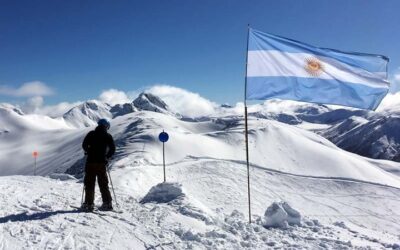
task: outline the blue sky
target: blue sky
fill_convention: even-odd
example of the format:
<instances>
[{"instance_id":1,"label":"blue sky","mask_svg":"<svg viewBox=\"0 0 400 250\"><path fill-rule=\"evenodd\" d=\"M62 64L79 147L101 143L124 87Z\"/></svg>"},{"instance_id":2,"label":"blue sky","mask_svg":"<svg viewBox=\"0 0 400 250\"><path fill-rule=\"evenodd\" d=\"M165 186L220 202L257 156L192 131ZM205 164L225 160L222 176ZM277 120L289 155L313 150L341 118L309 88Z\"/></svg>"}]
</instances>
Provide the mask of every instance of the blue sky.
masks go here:
<instances>
[{"instance_id":1,"label":"blue sky","mask_svg":"<svg viewBox=\"0 0 400 250\"><path fill-rule=\"evenodd\" d=\"M96 98L103 90L113 88L125 91L141 89L156 84L167 84L190 90L219 103L235 103L243 100L243 86L247 24L250 23L253 28L298 40L314 45L348 51L354 51L387 55L390 59L389 70L393 78L400 66L400 34L398 30L400 1L328 1L324 0L312 1L225 1L191 0L169 1L43 1L2 1L0 12L0 86L14 89L27 82L40 81L51 87L54 93L45 98L47 104ZM24 97L7 96L2 94L0 101L13 102L23 101Z\"/></svg>"}]
</instances>

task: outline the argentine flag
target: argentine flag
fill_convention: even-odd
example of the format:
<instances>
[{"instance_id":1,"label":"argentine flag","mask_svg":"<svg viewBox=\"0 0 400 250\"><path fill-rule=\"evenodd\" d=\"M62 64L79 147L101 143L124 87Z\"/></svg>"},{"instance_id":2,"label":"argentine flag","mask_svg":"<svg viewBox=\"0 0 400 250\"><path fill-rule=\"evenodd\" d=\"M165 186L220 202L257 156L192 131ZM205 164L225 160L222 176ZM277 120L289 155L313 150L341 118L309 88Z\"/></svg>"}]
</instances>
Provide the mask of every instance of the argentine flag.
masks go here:
<instances>
[{"instance_id":1,"label":"argentine flag","mask_svg":"<svg viewBox=\"0 0 400 250\"><path fill-rule=\"evenodd\" d=\"M389 83L387 79L387 65L389 60L386 56L358 53L348 53L330 49L314 47L297 41L249 29L247 71L246 100L262 100L274 98L295 100L299 101L340 105L365 109L375 110L389 90Z\"/></svg>"}]
</instances>

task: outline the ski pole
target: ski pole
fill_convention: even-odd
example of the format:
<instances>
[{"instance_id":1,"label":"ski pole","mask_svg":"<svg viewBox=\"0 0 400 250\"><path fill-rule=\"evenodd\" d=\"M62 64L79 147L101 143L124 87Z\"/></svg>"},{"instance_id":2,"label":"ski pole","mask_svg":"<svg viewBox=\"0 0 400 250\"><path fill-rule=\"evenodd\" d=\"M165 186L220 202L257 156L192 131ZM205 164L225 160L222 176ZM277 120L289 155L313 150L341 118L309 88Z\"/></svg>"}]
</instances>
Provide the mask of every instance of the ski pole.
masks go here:
<instances>
[{"instance_id":1,"label":"ski pole","mask_svg":"<svg viewBox=\"0 0 400 250\"><path fill-rule=\"evenodd\" d=\"M86 156L87 154L85 153L85 156L83 162L83 168L84 172L83 179L83 187L81 201L81 207L83 204L84 197L85 191L85 173L86 175L85 169L85 165L87 156Z\"/></svg>"},{"instance_id":2,"label":"ski pole","mask_svg":"<svg viewBox=\"0 0 400 250\"><path fill-rule=\"evenodd\" d=\"M85 190L85 185L83 185L82 195L81 202L81 207L83 204L83 202Z\"/></svg>"},{"instance_id":3,"label":"ski pole","mask_svg":"<svg viewBox=\"0 0 400 250\"><path fill-rule=\"evenodd\" d=\"M115 191L113 185L109 169L107 166L107 170L111 185L114 196L115 202L117 206L118 207L119 207L116 197Z\"/></svg>"}]
</instances>

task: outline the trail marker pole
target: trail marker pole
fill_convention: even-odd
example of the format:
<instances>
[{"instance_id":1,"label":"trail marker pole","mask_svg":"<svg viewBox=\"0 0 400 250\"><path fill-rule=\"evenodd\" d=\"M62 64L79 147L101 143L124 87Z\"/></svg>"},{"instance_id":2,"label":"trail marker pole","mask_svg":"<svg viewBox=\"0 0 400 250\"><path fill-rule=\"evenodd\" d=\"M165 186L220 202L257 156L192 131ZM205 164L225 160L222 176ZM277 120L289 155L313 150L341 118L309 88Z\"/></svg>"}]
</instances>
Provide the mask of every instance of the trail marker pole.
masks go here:
<instances>
[{"instance_id":1,"label":"trail marker pole","mask_svg":"<svg viewBox=\"0 0 400 250\"><path fill-rule=\"evenodd\" d=\"M38 152L36 151L35 150L32 154L34 158L34 176L36 176L36 172L37 162Z\"/></svg>"},{"instance_id":2,"label":"trail marker pole","mask_svg":"<svg viewBox=\"0 0 400 250\"><path fill-rule=\"evenodd\" d=\"M159 140L162 142L163 146L163 170L164 178L164 182L166 182L166 175L165 158L165 142L167 142L169 138L169 135L163 130L164 131L159 134Z\"/></svg>"},{"instance_id":3,"label":"trail marker pole","mask_svg":"<svg viewBox=\"0 0 400 250\"><path fill-rule=\"evenodd\" d=\"M164 182L166 182L166 175L165 160L165 144L163 141L163 168L164 178Z\"/></svg>"}]
</instances>

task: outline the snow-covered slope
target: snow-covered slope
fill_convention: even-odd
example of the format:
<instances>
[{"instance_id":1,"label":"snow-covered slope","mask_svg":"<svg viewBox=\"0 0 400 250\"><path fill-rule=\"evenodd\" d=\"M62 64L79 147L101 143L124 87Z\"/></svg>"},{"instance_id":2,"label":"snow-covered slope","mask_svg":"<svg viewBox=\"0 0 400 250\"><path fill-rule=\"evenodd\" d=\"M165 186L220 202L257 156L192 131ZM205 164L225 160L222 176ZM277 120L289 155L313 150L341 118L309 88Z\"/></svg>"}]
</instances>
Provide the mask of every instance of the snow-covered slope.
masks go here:
<instances>
[{"instance_id":1,"label":"snow-covered slope","mask_svg":"<svg viewBox=\"0 0 400 250\"><path fill-rule=\"evenodd\" d=\"M0 134L0 175L33 174L32 150L39 150L38 171L39 175L65 179L55 180L48 177L16 176L4 176L0 178L0 227L2 231L0 245L4 248L78 248L89 247L105 249L182 249L186 248L205 249L264 249L269 247L292 248L307 248L398 247L400 226L400 216L396 210L400 205L400 163L370 159L342 150L320 135L294 126L252 115L249 120L252 204L254 224L247 224L247 204L246 173L243 117L227 113L202 121L185 121L167 112L135 111L113 118L110 132L116 140L117 152L111 163L111 173L123 214L79 214L71 206L80 204L82 182L63 175L64 171L81 177L84 157L81 148L82 137L94 127L72 129L53 125L45 127L37 126L44 122L9 110L3 112L0 128L8 128L9 132ZM170 139L166 145L167 181L181 184L183 194L167 203L139 203L150 189L162 181L162 153L158 135L163 130L169 133ZM266 209L275 201L286 201L303 215L301 226L290 226L286 229L264 228L263 216ZM309 113L315 117L323 113L319 108ZM98 193L96 203L101 203Z\"/></svg>"},{"instance_id":2,"label":"snow-covered slope","mask_svg":"<svg viewBox=\"0 0 400 250\"><path fill-rule=\"evenodd\" d=\"M142 204L142 200L150 189L162 181L162 165L151 165L141 162L128 162L124 159L113 163L111 174L113 179L121 214L113 213L86 214L77 212L72 206L79 206L82 183L74 180L54 180L49 178L17 176L0 178L1 198L0 209L1 247L6 248L32 248L37 249L52 248L137 249L265 249L273 247L302 249L307 248L314 249L387 248L398 249L399 216L395 211L400 205L400 190L379 185L338 179L324 179L298 176L252 167L252 194L253 224L247 223L246 170L244 164L232 161L208 159L193 159L167 165L167 181L179 183L182 187L182 194L166 203L158 203L163 199L163 189L153 195L153 202ZM288 226L288 228L264 228L263 214L267 207L274 201L286 201L303 215L300 226ZM96 203L101 203L101 197L97 192ZM164 190L170 194L174 190Z\"/></svg>"},{"instance_id":3,"label":"snow-covered slope","mask_svg":"<svg viewBox=\"0 0 400 250\"><path fill-rule=\"evenodd\" d=\"M250 161L257 167L267 168L299 175L308 175L330 177L350 178L385 184L400 187L399 178L383 170L379 166L384 165L386 169L400 168L400 164L392 162L371 160L345 151L338 148L332 143L322 137L310 132L288 125L274 121L251 119L250 118ZM150 112L142 112L114 119L111 131L117 139L117 143L120 149L117 154L117 159L120 153L131 161L143 160L151 164L161 162L161 153L157 136L163 129L170 134L170 140L167 144L167 155L169 162L179 162L189 158L198 158L221 159L237 161L244 161L243 119L236 117L229 117L203 122L187 122L162 114Z\"/></svg>"},{"instance_id":4,"label":"snow-covered slope","mask_svg":"<svg viewBox=\"0 0 400 250\"><path fill-rule=\"evenodd\" d=\"M165 129L170 135L170 140L167 145L168 158L169 162L178 162L190 158L207 158L243 161L244 152L243 133L243 119L239 117L224 117L203 122L189 122L180 120L175 117L161 113L141 111L114 118L110 132L114 135L118 148L116 159L124 157L133 161L137 158L152 164L160 163L162 155L159 149L158 133ZM343 151L327 140L317 134L275 121L251 118L249 122L250 126L250 161L256 166L294 174L358 179L370 182L375 182L400 187L397 177L381 169L394 169L400 166L396 163L387 161L376 161ZM63 172L76 163L82 141L85 134L90 128L75 130L36 130L15 136L8 134L2 135L4 148L12 142L14 146L9 148L17 155L26 162L23 167L14 162L11 167L3 167L0 173L6 175L11 173L18 174L31 173L32 166L29 161L31 152L36 149L40 151L43 157L38 164L38 172L44 175L54 171Z\"/></svg>"},{"instance_id":5,"label":"snow-covered slope","mask_svg":"<svg viewBox=\"0 0 400 250\"><path fill-rule=\"evenodd\" d=\"M77 156L72 153L80 154L80 147L77 143L81 138L85 130L76 130L61 119L53 119L46 116L36 115L27 115L8 109L4 109L0 108L0 132L0 150L0 171L1 175L7 175L20 174L29 175L34 173L34 160L32 156L32 151L39 151L39 160L44 162L37 171L38 174L46 174L69 167L72 159Z\"/></svg>"}]
</instances>

